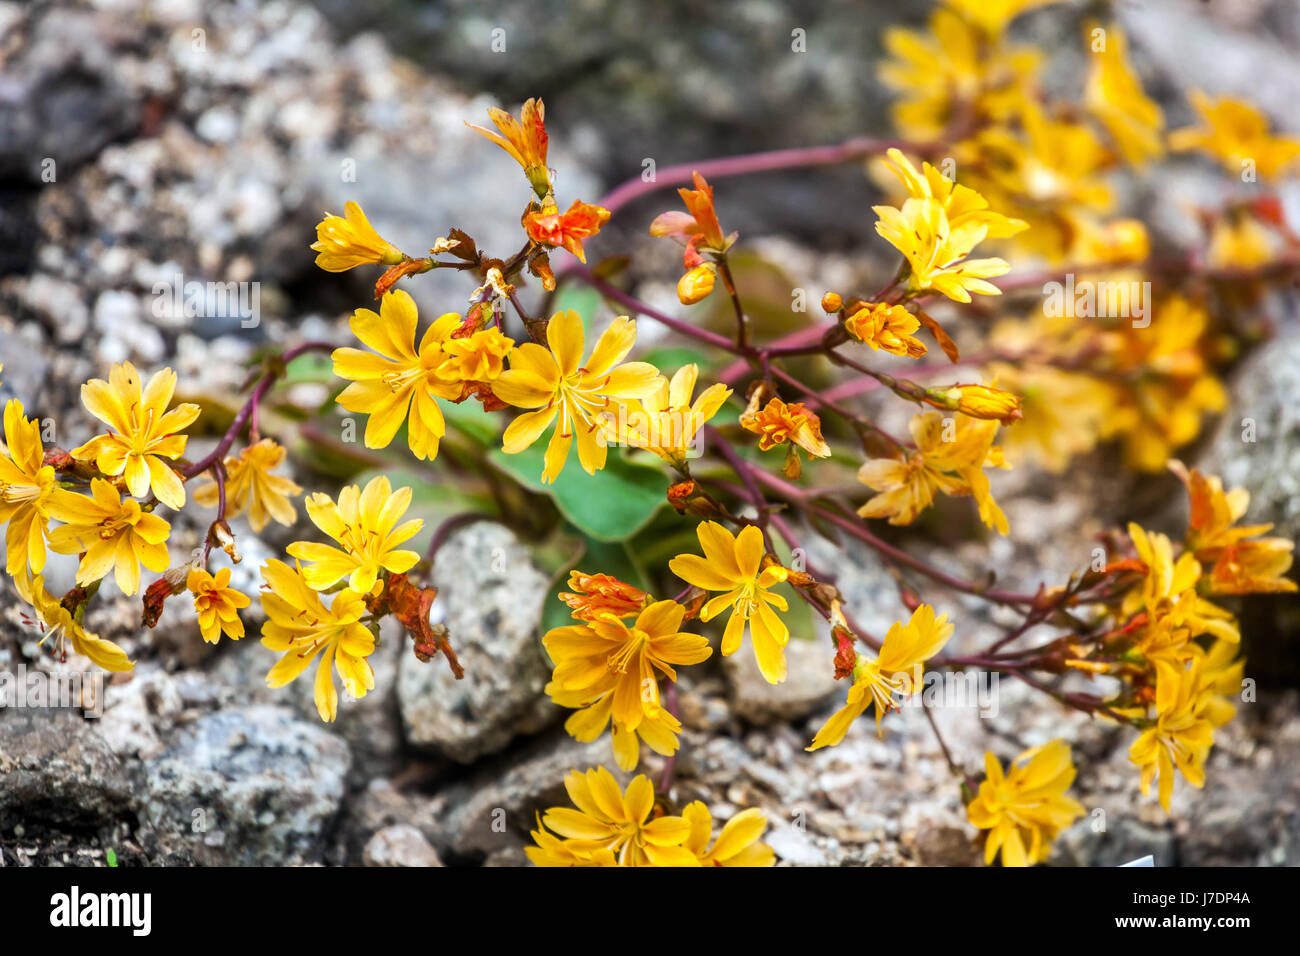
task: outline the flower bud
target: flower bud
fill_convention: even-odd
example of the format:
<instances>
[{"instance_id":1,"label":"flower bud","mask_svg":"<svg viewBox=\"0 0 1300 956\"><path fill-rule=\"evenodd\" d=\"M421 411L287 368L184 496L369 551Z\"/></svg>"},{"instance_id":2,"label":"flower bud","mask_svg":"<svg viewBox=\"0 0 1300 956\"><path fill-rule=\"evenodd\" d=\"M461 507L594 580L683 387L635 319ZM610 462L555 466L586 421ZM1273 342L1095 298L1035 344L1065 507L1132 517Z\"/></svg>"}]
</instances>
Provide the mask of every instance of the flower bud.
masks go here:
<instances>
[{"instance_id":1,"label":"flower bud","mask_svg":"<svg viewBox=\"0 0 1300 956\"><path fill-rule=\"evenodd\" d=\"M706 263L695 267L684 274L679 281L677 287L677 292L680 302L685 305L692 305L707 297L713 290L716 278L716 268L711 264Z\"/></svg>"},{"instance_id":2,"label":"flower bud","mask_svg":"<svg viewBox=\"0 0 1300 956\"><path fill-rule=\"evenodd\" d=\"M843 300L841 296L834 292L826 292L821 300L821 306L824 311L829 314L834 314L839 312L843 307Z\"/></svg>"},{"instance_id":3,"label":"flower bud","mask_svg":"<svg viewBox=\"0 0 1300 956\"><path fill-rule=\"evenodd\" d=\"M982 385L956 385L945 388L927 388L923 399L929 404L947 410L956 411L974 418L1000 421L1005 425L1022 417L1019 397L1007 391Z\"/></svg>"}]
</instances>

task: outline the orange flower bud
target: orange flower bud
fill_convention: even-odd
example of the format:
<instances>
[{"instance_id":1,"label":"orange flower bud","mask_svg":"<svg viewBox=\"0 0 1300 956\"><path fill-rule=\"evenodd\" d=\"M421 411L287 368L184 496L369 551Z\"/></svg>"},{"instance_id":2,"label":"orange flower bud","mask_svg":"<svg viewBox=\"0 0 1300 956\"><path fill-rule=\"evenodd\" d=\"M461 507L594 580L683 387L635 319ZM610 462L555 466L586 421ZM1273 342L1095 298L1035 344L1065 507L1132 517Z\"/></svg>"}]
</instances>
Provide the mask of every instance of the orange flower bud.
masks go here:
<instances>
[{"instance_id":1,"label":"orange flower bud","mask_svg":"<svg viewBox=\"0 0 1300 956\"><path fill-rule=\"evenodd\" d=\"M652 601L649 594L608 574L588 574L575 570L570 573L569 585L574 591L560 593L558 597L571 608L574 617L580 620L591 621L604 614L611 614L620 618L637 614Z\"/></svg>"},{"instance_id":2,"label":"orange flower bud","mask_svg":"<svg viewBox=\"0 0 1300 956\"><path fill-rule=\"evenodd\" d=\"M843 306L843 300L841 296L834 292L826 292L821 300L821 308L828 314L834 314L839 312Z\"/></svg>"},{"instance_id":3,"label":"orange flower bud","mask_svg":"<svg viewBox=\"0 0 1300 956\"><path fill-rule=\"evenodd\" d=\"M677 285L677 292L680 302L684 305L692 305L707 297L713 290L716 278L716 267L711 264L702 264L686 272L680 279Z\"/></svg>"}]
</instances>

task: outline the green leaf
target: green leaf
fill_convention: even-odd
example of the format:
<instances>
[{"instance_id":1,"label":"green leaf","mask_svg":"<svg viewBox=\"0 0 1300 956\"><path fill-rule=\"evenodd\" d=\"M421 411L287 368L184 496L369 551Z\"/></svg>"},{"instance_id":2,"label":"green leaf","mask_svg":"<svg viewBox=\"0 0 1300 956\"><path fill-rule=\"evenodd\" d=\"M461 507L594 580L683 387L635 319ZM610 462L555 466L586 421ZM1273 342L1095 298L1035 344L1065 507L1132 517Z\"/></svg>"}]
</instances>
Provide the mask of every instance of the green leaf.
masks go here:
<instances>
[{"instance_id":1,"label":"green leaf","mask_svg":"<svg viewBox=\"0 0 1300 956\"><path fill-rule=\"evenodd\" d=\"M789 627L791 639L799 640L814 640L818 638L823 621L792 586L783 583L772 589L786 599L790 610L780 615ZM777 556L784 566L791 567L794 562L793 553L781 536L772 534L773 546Z\"/></svg>"},{"instance_id":2,"label":"green leaf","mask_svg":"<svg viewBox=\"0 0 1300 956\"><path fill-rule=\"evenodd\" d=\"M572 310L577 312L583 319L585 328L589 330L595 317L601 308L603 299L599 292L584 284L576 282L566 282L557 291L551 305L552 314Z\"/></svg>"},{"instance_id":3,"label":"green leaf","mask_svg":"<svg viewBox=\"0 0 1300 956\"><path fill-rule=\"evenodd\" d=\"M333 372L333 363L331 355L317 352L306 352L294 359L285 367L284 383L291 385L304 382L333 384L337 382Z\"/></svg>"},{"instance_id":4,"label":"green leaf","mask_svg":"<svg viewBox=\"0 0 1300 956\"><path fill-rule=\"evenodd\" d=\"M575 450L571 452L567 465L553 484L547 485L540 482L544 467L545 444L540 441L522 452L510 456L496 449L488 458L496 467L528 489L549 495L563 516L585 535L598 541L615 542L625 540L645 526L666 503L667 478L658 468L628 461L619 449L610 447L606 468L590 476L580 467Z\"/></svg>"},{"instance_id":5,"label":"green leaf","mask_svg":"<svg viewBox=\"0 0 1300 956\"><path fill-rule=\"evenodd\" d=\"M439 403L447 423L470 438L484 444L490 445L495 443L500 430L501 418L484 410L481 404L472 398L458 404L449 402Z\"/></svg>"}]
</instances>

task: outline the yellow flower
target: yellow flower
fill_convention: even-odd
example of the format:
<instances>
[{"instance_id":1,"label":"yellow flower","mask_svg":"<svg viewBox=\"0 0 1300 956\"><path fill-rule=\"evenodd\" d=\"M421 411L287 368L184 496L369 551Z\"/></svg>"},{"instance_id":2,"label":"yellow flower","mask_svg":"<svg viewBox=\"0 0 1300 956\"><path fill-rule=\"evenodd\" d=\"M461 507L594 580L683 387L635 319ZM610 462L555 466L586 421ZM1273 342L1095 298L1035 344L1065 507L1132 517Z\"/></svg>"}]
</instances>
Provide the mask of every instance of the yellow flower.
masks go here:
<instances>
[{"instance_id":1,"label":"yellow flower","mask_svg":"<svg viewBox=\"0 0 1300 956\"><path fill-rule=\"evenodd\" d=\"M194 422L201 412L197 404L183 403L168 411L177 381L176 373L170 367L157 372L143 388L139 374L129 361L112 366L109 380L92 379L81 387L82 402L90 413L113 429L72 451L74 459L93 460L100 472L109 477L122 476L131 495L142 499L151 491L164 505L179 511L187 501L184 485L176 473L163 459L176 459L184 453L188 437L178 433Z\"/></svg>"},{"instance_id":2,"label":"yellow flower","mask_svg":"<svg viewBox=\"0 0 1300 956\"><path fill-rule=\"evenodd\" d=\"M1130 747L1129 756L1131 762L1141 768L1140 788L1143 795L1149 794L1151 781L1159 775L1159 800L1166 813L1170 812L1175 770L1180 771L1193 787L1202 788L1205 779L1204 764L1213 743L1214 726L1205 713L1210 700L1201 676L1201 660L1193 659L1189 667L1157 661L1156 700L1156 718Z\"/></svg>"},{"instance_id":3,"label":"yellow flower","mask_svg":"<svg viewBox=\"0 0 1300 956\"><path fill-rule=\"evenodd\" d=\"M286 552L291 556L311 563L302 573L312 588L322 592L347 576L351 590L363 595L372 591L381 571L399 574L410 570L420 559L418 552L396 549L420 531L423 525L422 519L411 519L398 526L397 521L406 511L412 499L412 488L403 486L394 493L388 478L382 475L371 478L363 491L356 485L345 486L340 493L337 504L326 494L316 492L306 500L307 514L317 527L340 545L342 549L321 543L302 541L290 544Z\"/></svg>"},{"instance_id":4,"label":"yellow flower","mask_svg":"<svg viewBox=\"0 0 1300 956\"><path fill-rule=\"evenodd\" d=\"M1297 584L1285 576L1292 566L1294 542L1280 537L1270 537L1257 540L1247 540L1225 547L1215 562L1208 577L1209 590L1215 594L1286 593L1297 591Z\"/></svg>"},{"instance_id":5,"label":"yellow flower","mask_svg":"<svg viewBox=\"0 0 1300 956\"><path fill-rule=\"evenodd\" d=\"M998 37L1010 22L1025 12L1060 2L1060 0L941 0L945 5L961 15L984 31L989 38Z\"/></svg>"},{"instance_id":6,"label":"yellow flower","mask_svg":"<svg viewBox=\"0 0 1300 956\"><path fill-rule=\"evenodd\" d=\"M711 813L703 802L697 800L687 805L681 814L691 827L690 834L684 846L696 855L702 866L731 867L765 867L774 865L775 855L771 847L758 841L767 825L766 815L759 808L749 808L734 815L723 827L712 847L708 847L713 825Z\"/></svg>"},{"instance_id":7,"label":"yellow flower","mask_svg":"<svg viewBox=\"0 0 1300 956\"><path fill-rule=\"evenodd\" d=\"M1276 259L1281 249L1281 242L1278 236L1266 227L1254 216L1242 212L1235 215L1229 215L1216 221L1213 225L1205 260L1209 266L1216 269L1254 269L1268 264Z\"/></svg>"},{"instance_id":8,"label":"yellow flower","mask_svg":"<svg viewBox=\"0 0 1300 956\"><path fill-rule=\"evenodd\" d=\"M1162 154L1163 115L1158 105L1145 94L1140 81L1127 58L1127 38L1119 26L1113 23L1102 29L1096 21L1088 21L1084 28L1092 59L1085 84L1084 103L1087 110L1102 123L1128 162L1132 164L1141 164ZM1093 36L1105 37L1100 50L1092 41Z\"/></svg>"},{"instance_id":9,"label":"yellow flower","mask_svg":"<svg viewBox=\"0 0 1300 956\"><path fill-rule=\"evenodd\" d=\"M53 467L45 464L39 421L25 418L22 402L12 398L5 406L4 424L7 455L0 455L0 522L6 522L7 572L14 576L29 568L38 575L44 568L46 556L45 539L50 514L49 510L55 488L55 472Z\"/></svg>"},{"instance_id":10,"label":"yellow flower","mask_svg":"<svg viewBox=\"0 0 1300 956\"><path fill-rule=\"evenodd\" d=\"M705 603L700 618L707 622L731 608L722 641L722 655L729 656L738 649L748 626L752 637L756 659L761 672L769 683L778 684L786 678L785 646L789 639L789 628L773 610L788 611L786 599L770 590L787 579L789 571L777 564L763 566L765 553L762 531L749 524L736 536L720 524L708 520L697 525L697 535L705 556L686 554L675 556L669 563L670 571L688 583L705 590L725 592Z\"/></svg>"},{"instance_id":11,"label":"yellow flower","mask_svg":"<svg viewBox=\"0 0 1300 956\"><path fill-rule=\"evenodd\" d=\"M895 622L887 633L877 658L869 659L859 656L853 671L853 683L849 691L846 705L829 719L817 733L808 752L841 743L852 723L874 703L878 734L884 714L895 707L895 695L909 696L920 689L924 662L938 653L951 636L954 628L945 614L936 616L932 607L922 604L913 613L907 623Z\"/></svg>"},{"instance_id":12,"label":"yellow flower","mask_svg":"<svg viewBox=\"0 0 1300 956\"><path fill-rule=\"evenodd\" d=\"M436 458L440 439L445 433L445 420L434 396L452 400L461 397L461 383L447 378L440 369L447 358L442 346L461 322L461 316L447 312L430 325L416 349L415 342L418 314L414 300L401 289L384 294L379 315L368 309L356 309L349 325L358 339L375 350L378 355L355 348L339 348L333 352L334 374L351 381L336 400L346 410L370 414L363 439L367 448L386 448L408 416L408 445L419 460Z\"/></svg>"},{"instance_id":13,"label":"yellow flower","mask_svg":"<svg viewBox=\"0 0 1300 956\"><path fill-rule=\"evenodd\" d=\"M561 705L582 708L565 726L578 740L594 740L612 718L620 732L636 734L645 719L656 720L662 714L658 682L661 674L674 681L678 678L674 667L699 663L713 653L705 637L679 631L686 610L674 601L664 600L645 606L631 626L611 612L600 615L587 623L554 628L545 635L543 642L556 667L546 691ZM676 752L675 720L664 727L672 738L669 753ZM635 767L635 750L622 752ZM646 738L653 748L663 734ZM622 740L625 748L636 741Z\"/></svg>"},{"instance_id":14,"label":"yellow flower","mask_svg":"<svg viewBox=\"0 0 1300 956\"><path fill-rule=\"evenodd\" d=\"M544 689L555 705L576 710L565 722L565 731L580 742L589 743L598 739L607 727L611 727L611 743L616 762L623 771L635 770L640 758L640 743L644 742L652 751L663 756L671 756L677 752L679 745L678 735L682 727L681 723L668 709L660 708L653 714L643 713L640 723L633 729L613 718L614 693L607 691L593 700L590 690L562 691L551 681Z\"/></svg>"},{"instance_id":15,"label":"yellow flower","mask_svg":"<svg viewBox=\"0 0 1300 956\"><path fill-rule=\"evenodd\" d=\"M869 345L873 349L904 357L914 358L926 354L927 347L912 334L919 329L920 321L901 305L889 305L882 303L870 303L862 306L845 321L845 327L854 338Z\"/></svg>"},{"instance_id":16,"label":"yellow flower","mask_svg":"<svg viewBox=\"0 0 1300 956\"><path fill-rule=\"evenodd\" d=\"M1128 218L1117 218L1100 225L1094 217L1081 213L1074 219L1074 227L1077 233L1072 259L1088 264L1127 264L1144 262L1150 254L1150 238L1145 225L1139 220Z\"/></svg>"},{"instance_id":17,"label":"yellow flower","mask_svg":"<svg viewBox=\"0 0 1300 956\"><path fill-rule=\"evenodd\" d=\"M35 610L46 633L41 642L52 637L59 641L62 657L66 660L65 640L70 640L74 652L90 659L93 663L107 671L119 672L132 670L134 665L118 645L87 631L65 606L45 589L43 576L30 577L24 566L14 576L15 586L21 598Z\"/></svg>"},{"instance_id":18,"label":"yellow flower","mask_svg":"<svg viewBox=\"0 0 1300 956\"><path fill-rule=\"evenodd\" d=\"M238 609L248 607L251 602L249 597L230 587L231 568L221 568L215 576L200 568L192 568L187 576L186 587L194 596L194 604L204 642L216 644L223 633L236 641L246 634L243 624L238 615Z\"/></svg>"},{"instance_id":19,"label":"yellow flower","mask_svg":"<svg viewBox=\"0 0 1300 956\"><path fill-rule=\"evenodd\" d=\"M1026 750L1009 765L1005 774L996 757L990 751L985 754L986 779L980 784L978 793L967 807L968 818L973 825L989 832L985 845L985 862L990 865L1000 849L1003 866L1020 867L1046 861L1055 837L1085 812L1084 807L1066 794L1076 774L1068 744L1058 738L1047 744Z\"/></svg>"},{"instance_id":20,"label":"yellow flower","mask_svg":"<svg viewBox=\"0 0 1300 956\"><path fill-rule=\"evenodd\" d=\"M1273 136L1269 130L1269 120L1265 114L1247 102L1229 97L1213 99L1200 91L1192 91L1191 97L1192 104L1200 116L1202 126L1175 130L1169 134L1169 146L1176 151L1200 150L1219 160L1224 169L1236 176L1252 170L1265 179L1272 178L1286 172L1300 156L1300 140Z\"/></svg>"},{"instance_id":21,"label":"yellow flower","mask_svg":"<svg viewBox=\"0 0 1300 956\"><path fill-rule=\"evenodd\" d=\"M317 226L317 240L310 248L319 253L314 263L325 271L342 272L366 264L395 265L404 259L403 253L380 236L371 225L357 202L350 201L345 204L346 218L328 214Z\"/></svg>"},{"instance_id":22,"label":"yellow flower","mask_svg":"<svg viewBox=\"0 0 1300 956\"><path fill-rule=\"evenodd\" d=\"M627 404L627 434L618 437L630 446L648 449L679 469L683 468L687 459L695 449L695 442L699 431L721 408L733 391L719 382L711 385L692 401L692 396L698 376L698 368L694 363L679 368L670 381L663 381L654 393L640 401L639 406Z\"/></svg>"},{"instance_id":23,"label":"yellow flower","mask_svg":"<svg viewBox=\"0 0 1300 956\"><path fill-rule=\"evenodd\" d=\"M587 861L587 865L649 866L668 867L701 865L696 855L682 846L690 834L690 824L679 816L661 816L651 820L655 807L653 784L643 775L635 776L624 793L610 772L601 767L585 772L572 771L565 777L565 786L575 809L564 807L550 808L543 817L542 825L565 839L565 850L573 859ZM554 848L547 852L537 833L533 836L540 846L527 848L526 853L536 866L556 865ZM601 861L602 856L613 858Z\"/></svg>"},{"instance_id":24,"label":"yellow flower","mask_svg":"<svg viewBox=\"0 0 1300 956\"><path fill-rule=\"evenodd\" d=\"M1000 290L984 279L1005 274L1010 268L1001 258L967 259L973 248L987 236L988 226L969 220L952 227L940 201L932 198L907 198L901 209L890 206L872 207L879 217L875 230L906 257L910 266L909 288L914 291L932 290L960 302L971 302L971 292L994 295L1000 294Z\"/></svg>"},{"instance_id":25,"label":"yellow flower","mask_svg":"<svg viewBox=\"0 0 1300 956\"><path fill-rule=\"evenodd\" d=\"M548 137L544 122L544 101L532 97L523 104L519 121L503 109L491 107L488 111L490 117L499 130L500 134L477 125L465 124L504 150L524 168L527 178L539 197L545 197L550 189L549 171L547 167Z\"/></svg>"},{"instance_id":26,"label":"yellow flower","mask_svg":"<svg viewBox=\"0 0 1300 956\"><path fill-rule=\"evenodd\" d=\"M142 510L139 502L131 498L123 499L111 482L96 477L91 484L91 496L83 496L61 489L55 491L50 510L52 517L67 523L51 532L49 537L51 549L64 554L83 552L76 578L77 586L85 586L104 578L112 569L118 586L125 595L134 595L140 587L140 564L155 572L167 570L169 555L166 543L171 528L163 518Z\"/></svg>"},{"instance_id":27,"label":"yellow flower","mask_svg":"<svg viewBox=\"0 0 1300 956\"><path fill-rule=\"evenodd\" d=\"M1167 626L1186 628L1188 638L1209 634L1220 639L1237 642L1241 639L1235 622L1229 613L1198 595L1196 588L1202 574L1202 567L1191 551L1184 551L1175 562L1171 541L1167 536L1156 532L1148 532L1131 521L1128 530L1139 558L1146 565L1146 573L1142 582L1129 591L1121 606L1121 613L1126 617L1144 609L1151 623L1166 622Z\"/></svg>"},{"instance_id":28,"label":"yellow flower","mask_svg":"<svg viewBox=\"0 0 1300 956\"><path fill-rule=\"evenodd\" d=\"M1195 656L1200 658L1200 679L1199 688L1205 695L1203 714L1216 728L1228 723L1236 713L1236 707L1232 700L1242 694L1245 661L1237 656L1238 644L1229 641L1215 640L1207 650L1195 644L1191 645Z\"/></svg>"},{"instance_id":29,"label":"yellow flower","mask_svg":"<svg viewBox=\"0 0 1300 956\"><path fill-rule=\"evenodd\" d=\"M320 652L321 656L316 672L314 698L321 719L331 723L337 715L338 696L331 673L331 666L336 668L347 692L352 698L361 698L374 687L373 671L367 659L375 647L375 634L359 621L367 613L363 596L349 589L340 590L327 608L299 568L292 568L277 560L271 560L262 568L267 589L261 595L261 604L268 618L261 630L263 645L284 655L266 676L270 688L282 687L296 679Z\"/></svg>"},{"instance_id":30,"label":"yellow flower","mask_svg":"<svg viewBox=\"0 0 1300 956\"><path fill-rule=\"evenodd\" d=\"M917 141L933 140L949 133L954 116L971 116L974 123L1005 123L1021 110L1027 89L1032 89L1041 58L1037 51L988 43L979 26L942 7L930 16L928 33L893 27L884 32L884 46L891 57L880 66L879 74L884 83L901 94L892 109L893 121L901 134Z\"/></svg>"},{"instance_id":31,"label":"yellow flower","mask_svg":"<svg viewBox=\"0 0 1300 956\"><path fill-rule=\"evenodd\" d=\"M582 318L573 310L553 315L547 326L548 349L534 343L520 344L511 355L511 366L491 385L497 398L518 408L537 409L518 416L504 432L503 452L515 455L535 443L549 426L559 418L546 451L542 482L552 483L563 468L576 435L580 464L590 474L604 467L607 455L604 432L612 417L611 401L647 398L658 390L663 378L654 366L640 361L620 364L636 342L636 324L628 317L619 317L599 338L589 358L583 363L585 344Z\"/></svg>"},{"instance_id":32,"label":"yellow flower","mask_svg":"<svg viewBox=\"0 0 1300 956\"><path fill-rule=\"evenodd\" d=\"M1205 354L1215 346L1208 312L1202 305L1178 294L1156 302L1151 308L1150 326L1133 334L1113 337L1114 343L1107 351L1127 380L1113 417L1120 423L1114 429L1123 436L1126 461L1139 471L1163 471L1174 449L1190 442L1199 434L1205 411L1220 412L1227 406L1227 390L1209 369Z\"/></svg>"},{"instance_id":33,"label":"yellow flower","mask_svg":"<svg viewBox=\"0 0 1300 956\"><path fill-rule=\"evenodd\" d=\"M955 229L965 226L986 226L988 238L1001 238L1015 235L1028 228L1028 223L989 210L987 200L977 191L952 181L928 162L923 162L922 172L918 172L909 159L899 149L890 147L887 151L886 167L901 181L911 198L924 199L932 198L939 202L947 217L950 228Z\"/></svg>"},{"instance_id":34,"label":"yellow flower","mask_svg":"<svg viewBox=\"0 0 1300 956\"><path fill-rule=\"evenodd\" d=\"M1014 463L1028 459L1035 461L1051 472L1060 474L1074 457L1094 448L1111 422L1118 386L1086 374L1030 362L1019 365L993 363L988 369L1021 399L1021 420L1003 436L1007 458Z\"/></svg>"},{"instance_id":35,"label":"yellow flower","mask_svg":"<svg viewBox=\"0 0 1300 956\"><path fill-rule=\"evenodd\" d=\"M1233 594L1293 592L1297 590L1297 584L1284 576L1291 567L1294 542L1280 537L1258 538L1273 528L1271 523L1233 527L1249 509L1250 495L1246 489L1240 488L1225 492L1218 476L1205 476L1194 468L1189 472L1179 461L1169 465L1186 484L1190 501L1188 548L1196 557L1214 563L1209 578L1209 588L1213 593Z\"/></svg>"},{"instance_id":36,"label":"yellow flower","mask_svg":"<svg viewBox=\"0 0 1300 956\"><path fill-rule=\"evenodd\" d=\"M999 447L993 444L998 428L997 421L972 419L963 415L947 418L938 412L927 412L913 417L910 428L918 450L901 458L871 459L859 469L859 480L878 492L857 511L863 517L888 519L893 525L908 525L932 503L938 490L950 496L974 496L982 523L1006 535L1009 529L1005 515L992 497L989 480L982 470L986 467L1006 467Z\"/></svg>"},{"instance_id":37,"label":"yellow flower","mask_svg":"<svg viewBox=\"0 0 1300 956\"><path fill-rule=\"evenodd\" d=\"M297 511L288 498L301 493L302 488L287 477L269 474L283 462L286 450L271 438L263 438L241 451L238 457L226 457L224 463L227 473L226 484L227 516L233 518L247 511L249 523L255 532L259 532L272 520L290 527L297 521ZM194 491L195 503L206 506L215 506L219 499L218 490L213 480Z\"/></svg>"},{"instance_id":38,"label":"yellow flower","mask_svg":"<svg viewBox=\"0 0 1300 956\"><path fill-rule=\"evenodd\" d=\"M514 340L504 335L496 327L489 327L460 338L447 338L442 346L447 357L441 371L444 377L451 380L472 383L490 383L500 376L504 369L504 360L514 347Z\"/></svg>"}]
</instances>

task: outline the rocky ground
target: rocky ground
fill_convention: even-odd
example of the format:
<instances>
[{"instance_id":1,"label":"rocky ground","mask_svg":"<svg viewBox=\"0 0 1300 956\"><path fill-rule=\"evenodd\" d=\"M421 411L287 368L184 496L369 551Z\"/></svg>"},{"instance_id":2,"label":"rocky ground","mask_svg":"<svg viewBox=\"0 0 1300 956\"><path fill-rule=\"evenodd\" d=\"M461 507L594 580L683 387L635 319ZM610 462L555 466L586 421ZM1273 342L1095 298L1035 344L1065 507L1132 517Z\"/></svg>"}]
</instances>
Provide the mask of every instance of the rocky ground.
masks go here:
<instances>
[{"instance_id":1,"label":"rocky ground","mask_svg":"<svg viewBox=\"0 0 1300 956\"><path fill-rule=\"evenodd\" d=\"M4 391L54 423L58 445L74 446L92 434L75 387L116 360L177 367L185 396L214 402L234 389L261 343L344 337L346 314L367 298L363 280L322 276L305 247L321 212L356 198L397 244L416 249L451 223L465 225L490 249L512 243L518 196L498 188L511 166L463 128L494 100L464 90L488 87L523 97L485 58L464 55L464 38L494 25L449 2L419 31L362 32L349 4L220 0L0 3L0 356ZM109 680L102 717L87 720L72 710L0 709L0 865L103 864L110 849L120 864L518 865L536 811L564 800L560 781L567 770L612 763L607 743L575 744L542 691L548 671L535 626L548 578L515 531L487 522L459 530L442 551L435 573L439 602L469 676L456 683L439 661L421 666L392 631L373 657L377 689L323 726L305 681L272 693L262 680L274 657L253 639L208 647L181 606L172 606L156 631L140 631L135 601L109 596L87 622L140 661L134 673ZM746 655L690 669L682 684L683 750L676 769L676 798L706 800L717 818L751 805L768 810L770 843L784 864L977 864L979 855L954 782L922 716L913 709L889 720L879 740L864 721L840 747L807 755L802 748L844 693L830 677L828 640L792 642L789 683L771 689ZM1205 790L1178 789L1172 819L1138 794L1125 734L1044 704L1008 681L999 686L996 715L942 708L935 715L954 754L973 769L986 748L1005 758L1058 735L1074 743L1086 817L1058 841L1054 863L1110 866L1151 852L1161 865L1300 863L1300 700L1295 692L1296 604L1262 601L1246 615L1248 657L1262 689L1215 746ZM604 33L540 17L513 69L538 71L552 116L562 106L581 121L554 127L551 156L565 194L594 199L619 173L601 113L618 112L634 156L676 133L655 97L696 105L754 147L833 139L867 72L850 69L855 34L834 30L837 5L825 5L809 36L835 36L835 55L762 77L751 100L721 92L689 43L664 47L686 64L673 87L621 98L615 53L634 43L636 23L615 18ZM1103 452L1060 479L1014 474L998 477L1015 542L971 542L955 550L913 542L955 568L999 567L1007 586L1028 589L1078 567L1096 530L1139 513L1177 528L1176 488L1127 478ZM1300 380L1300 335L1286 327L1238 372L1235 405L1205 445L1212 466L1256 494L1256 515L1297 536L1300 421L1289 398ZM155 284L185 279L261 282L261 323L244 329L237 314L194 321L154 314ZM881 634L897 612L896 586L872 554L809 539L813 564L835 567L859 622ZM810 288L843 284L864 267L854 250L814 261L805 244L753 237ZM721 69L769 28L788 38L785 20L752 3L734 32L713 13L701 34ZM16 599L0 593L0 669L42 659ZM241 522L239 584L253 592L257 566L299 534L272 525L260 540ZM468 291L435 273L410 286L423 308L442 311ZM775 140L770 117L802 89L828 99ZM998 622L976 603L951 601L962 641L973 642ZM774 219L815 233L782 205L845 208L841 199L783 194ZM1253 4L1283 44L1296 44L1297 31L1276 5ZM178 560L199 543L202 526L178 520L172 540ZM706 137L665 161L740 148ZM1180 28L1190 38L1230 27L1191 16ZM71 585L70 567L53 563L51 588ZM1241 418L1258 421L1258 443L1241 442ZM1176 178L1160 187L1183 196L1200 181ZM869 101L855 122L878 122L879 105ZM299 482L325 488L329 480L300 469ZM546 43L568 58L546 60Z\"/></svg>"}]
</instances>

